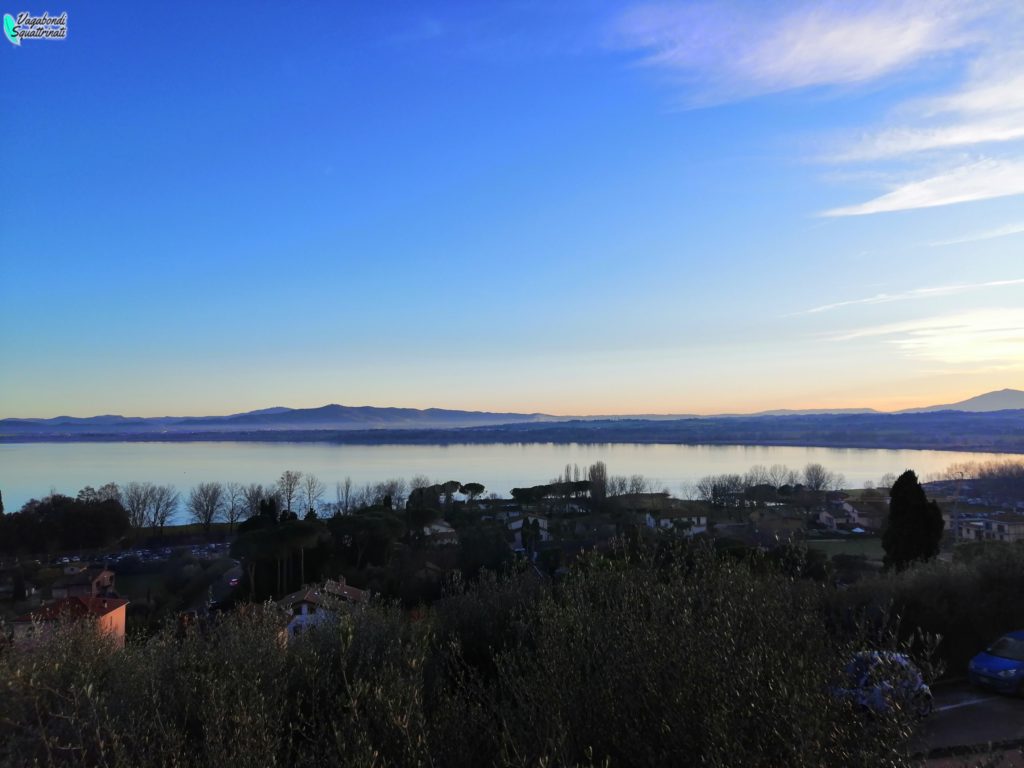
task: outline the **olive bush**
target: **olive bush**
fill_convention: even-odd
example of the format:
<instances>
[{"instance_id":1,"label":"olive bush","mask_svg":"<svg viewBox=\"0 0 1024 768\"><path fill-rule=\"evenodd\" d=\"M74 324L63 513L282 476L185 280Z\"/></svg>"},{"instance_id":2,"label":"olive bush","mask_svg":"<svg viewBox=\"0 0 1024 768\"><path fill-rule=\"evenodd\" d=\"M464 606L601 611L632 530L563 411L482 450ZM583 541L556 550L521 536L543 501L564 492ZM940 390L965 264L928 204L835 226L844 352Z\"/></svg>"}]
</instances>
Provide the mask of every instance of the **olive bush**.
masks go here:
<instances>
[{"instance_id":1,"label":"olive bush","mask_svg":"<svg viewBox=\"0 0 1024 768\"><path fill-rule=\"evenodd\" d=\"M740 559L705 549L682 549L665 558L640 553L586 559L563 583L553 586L530 572L453 586L431 610L408 615L394 605L374 604L351 614L344 612L289 644L282 635L282 618L271 606L248 606L209 624L182 629L173 625L118 649L83 625L64 625L42 635L34 647L6 649L0 658L0 764L58 766L421 766L890 765L908 764L912 718L899 710L870 718L834 693L841 670L854 652L867 646L870 633L860 627L829 621L830 587L762 557Z\"/></svg>"}]
</instances>

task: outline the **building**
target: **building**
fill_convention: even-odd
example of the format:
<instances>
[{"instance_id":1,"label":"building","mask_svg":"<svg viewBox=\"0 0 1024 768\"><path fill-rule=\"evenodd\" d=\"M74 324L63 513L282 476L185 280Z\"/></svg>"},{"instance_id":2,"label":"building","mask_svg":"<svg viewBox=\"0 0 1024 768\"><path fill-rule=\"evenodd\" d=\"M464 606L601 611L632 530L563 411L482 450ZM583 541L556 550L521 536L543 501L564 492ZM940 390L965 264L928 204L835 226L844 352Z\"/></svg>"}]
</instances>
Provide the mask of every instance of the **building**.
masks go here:
<instances>
[{"instance_id":1,"label":"building","mask_svg":"<svg viewBox=\"0 0 1024 768\"><path fill-rule=\"evenodd\" d=\"M422 528L424 540L427 544L435 546L456 545L459 543L459 538L457 533L451 525L443 520L437 520Z\"/></svg>"},{"instance_id":2,"label":"building","mask_svg":"<svg viewBox=\"0 0 1024 768\"><path fill-rule=\"evenodd\" d=\"M551 536L548 529L549 525L549 519L546 515L529 512L507 518L506 527L514 536L513 549L520 549L524 547L522 536L524 525L528 525L537 531L538 537L537 541L542 543L550 540Z\"/></svg>"},{"instance_id":3,"label":"building","mask_svg":"<svg viewBox=\"0 0 1024 768\"><path fill-rule=\"evenodd\" d=\"M289 615L286 631L289 640L301 636L317 625L331 620L335 614L327 604L327 597L319 587L309 587L287 595L276 603Z\"/></svg>"},{"instance_id":4,"label":"building","mask_svg":"<svg viewBox=\"0 0 1024 768\"><path fill-rule=\"evenodd\" d=\"M852 512L848 507L850 506L845 504L840 507L832 507L821 510L818 514L818 522L825 527L831 530L844 530L848 531L857 526L853 520Z\"/></svg>"},{"instance_id":5,"label":"building","mask_svg":"<svg viewBox=\"0 0 1024 768\"><path fill-rule=\"evenodd\" d=\"M90 566L65 568L65 575L55 581L52 587L52 596L57 599L73 597L116 597L115 582L115 573L104 567Z\"/></svg>"},{"instance_id":6,"label":"building","mask_svg":"<svg viewBox=\"0 0 1024 768\"><path fill-rule=\"evenodd\" d=\"M339 600L344 603L361 604L368 602L370 595L368 591L356 588L347 584L345 578L342 576L335 580L329 580L325 582L323 591L329 596Z\"/></svg>"},{"instance_id":7,"label":"building","mask_svg":"<svg viewBox=\"0 0 1024 768\"><path fill-rule=\"evenodd\" d=\"M644 513L644 522L647 527L663 530L672 530L683 532L688 536L693 536L707 532L708 520L706 515L694 513L685 509L663 509L665 510Z\"/></svg>"},{"instance_id":8,"label":"building","mask_svg":"<svg viewBox=\"0 0 1024 768\"><path fill-rule=\"evenodd\" d=\"M889 510L887 501L869 501L844 502L841 509L849 515L850 521L854 527L858 527L871 532L879 532L883 530L888 519Z\"/></svg>"},{"instance_id":9,"label":"building","mask_svg":"<svg viewBox=\"0 0 1024 768\"><path fill-rule=\"evenodd\" d=\"M98 631L113 638L119 647L123 647L125 639L126 610L129 600L117 598L82 596L75 596L56 600L19 617L14 620L14 645L30 644L34 638L60 621L93 621Z\"/></svg>"},{"instance_id":10,"label":"building","mask_svg":"<svg viewBox=\"0 0 1024 768\"><path fill-rule=\"evenodd\" d=\"M338 615L338 610L347 604L352 606L365 603L369 600L369 592L347 585L343 577L336 581L329 580L322 586L317 585L304 588L286 596L277 603L289 616L286 629L288 641L301 636L317 625L331 621Z\"/></svg>"},{"instance_id":11,"label":"building","mask_svg":"<svg viewBox=\"0 0 1024 768\"><path fill-rule=\"evenodd\" d=\"M957 541L999 541L1012 543L1024 541L1024 515L1013 513L998 513L985 518L975 517L960 520Z\"/></svg>"}]
</instances>

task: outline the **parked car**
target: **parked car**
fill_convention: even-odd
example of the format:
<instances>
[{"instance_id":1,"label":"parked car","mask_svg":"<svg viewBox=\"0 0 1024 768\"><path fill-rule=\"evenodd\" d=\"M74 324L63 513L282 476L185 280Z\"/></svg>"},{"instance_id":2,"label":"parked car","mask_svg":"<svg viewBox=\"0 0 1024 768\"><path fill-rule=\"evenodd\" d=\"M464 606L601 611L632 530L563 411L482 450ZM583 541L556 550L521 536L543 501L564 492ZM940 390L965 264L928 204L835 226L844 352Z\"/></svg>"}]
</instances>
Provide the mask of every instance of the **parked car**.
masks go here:
<instances>
[{"instance_id":1,"label":"parked car","mask_svg":"<svg viewBox=\"0 0 1024 768\"><path fill-rule=\"evenodd\" d=\"M897 709L911 713L920 718L928 716L934 707L932 693L920 671L907 655L890 651L865 651L855 655L843 670L841 684L834 689L834 695L874 715L885 715Z\"/></svg>"},{"instance_id":2,"label":"parked car","mask_svg":"<svg viewBox=\"0 0 1024 768\"><path fill-rule=\"evenodd\" d=\"M972 683L1007 693L1013 693L1024 696L1024 630L1009 633L999 638L984 651L972 658L968 666L968 676Z\"/></svg>"}]
</instances>

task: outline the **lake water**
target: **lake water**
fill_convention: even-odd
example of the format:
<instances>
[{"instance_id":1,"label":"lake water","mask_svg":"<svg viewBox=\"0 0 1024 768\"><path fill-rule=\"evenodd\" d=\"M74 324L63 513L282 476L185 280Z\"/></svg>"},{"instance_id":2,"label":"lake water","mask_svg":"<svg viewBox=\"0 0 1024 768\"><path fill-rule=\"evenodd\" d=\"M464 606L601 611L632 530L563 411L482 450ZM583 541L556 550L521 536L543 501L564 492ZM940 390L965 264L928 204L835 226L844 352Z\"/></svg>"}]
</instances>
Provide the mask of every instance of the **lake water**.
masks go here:
<instances>
[{"instance_id":1,"label":"lake water","mask_svg":"<svg viewBox=\"0 0 1024 768\"><path fill-rule=\"evenodd\" d=\"M0 489L7 512L17 510L29 499L55 491L74 496L82 486L135 480L174 485L182 492L203 481L273 483L286 468L314 473L328 486L327 500L333 500L335 483L351 477L355 486L419 473L437 481L481 482L489 491L507 495L512 487L546 483L561 473L568 462L582 467L604 460L611 475L642 474L678 495L682 485L708 474L745 471L753 465L785 464L798 469L813 461L845 475L848 487L861 487L866 480L876 481L886 473L913 469L923 478L956 462L1019 458L1023 456L935 451L786 447L620 444L515 444L430 446L418 445L343 445L314 443L200 442L145 443L51 443L0 444Z\"/></svg>"}]
</instances>

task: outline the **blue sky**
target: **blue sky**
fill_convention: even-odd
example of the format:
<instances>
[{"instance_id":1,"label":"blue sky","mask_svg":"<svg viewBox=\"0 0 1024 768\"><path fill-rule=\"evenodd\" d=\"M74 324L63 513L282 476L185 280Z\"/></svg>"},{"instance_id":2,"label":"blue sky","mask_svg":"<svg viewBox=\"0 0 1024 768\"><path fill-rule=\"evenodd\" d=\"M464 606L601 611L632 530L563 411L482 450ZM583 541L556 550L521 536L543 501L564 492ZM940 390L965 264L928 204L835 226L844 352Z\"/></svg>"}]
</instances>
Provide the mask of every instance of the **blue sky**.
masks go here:
<instances>
[{"instance_id":1,"label":"blue sky","mask_svg":"<svg viewBox=\"0 0 1024 768\"><path fill-rule=\"evenodd\" d=\"M0 416L209 414L280 405L362 404L582 413L745 411L776 407L907 406L947 401L1024 382L1024 11L1018 2L895 1L872 3L336 3L285 5L69 4L44 10L68 12L68 39L0 46L5 95L0 122L5 168L0 177Z\"/></svg>"}]
</instances>

